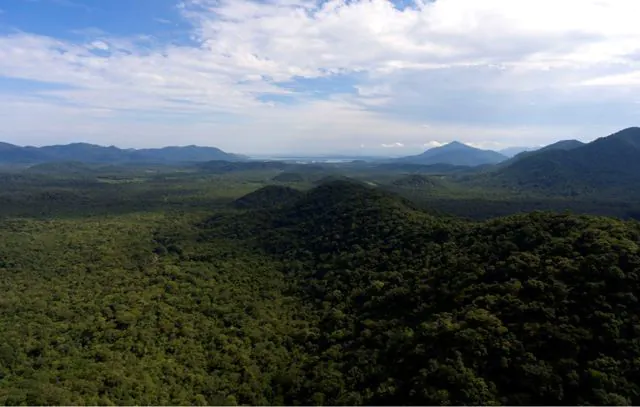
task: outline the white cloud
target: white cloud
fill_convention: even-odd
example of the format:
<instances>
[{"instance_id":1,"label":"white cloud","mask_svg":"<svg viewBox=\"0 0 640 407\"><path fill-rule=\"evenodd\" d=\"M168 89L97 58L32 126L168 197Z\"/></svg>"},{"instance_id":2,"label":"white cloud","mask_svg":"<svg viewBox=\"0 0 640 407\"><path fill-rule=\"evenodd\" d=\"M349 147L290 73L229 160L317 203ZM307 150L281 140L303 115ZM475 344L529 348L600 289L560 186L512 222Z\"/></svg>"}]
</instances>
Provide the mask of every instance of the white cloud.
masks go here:
<instances>
[{"instance_id":1,"label":"white cloud","mask_svg":"<svg viewBox=\"0 0 640 407\"><path fill-rule=\"evenodd\" d=\"M90 48L107 51L108 50L110 49L109 45L106 42L97 40L99 41L95 41L90 44Z\"/></svg>"},{"instance_id":2,"label":"white cloud","mask_svg":"<svg viewBox=\"0 0 640 407\"><path fill-rule=\"evenodd\" d=\"M330 0L320 3L310 0L183 0L180 11L193 26L192 35L199 45L158 44L152 37L122 38L99 31L88 32L85 45L23 32L0 37L0 76L60 83L69 88L44 91L37 95L5 96L0 100L0 111L13 112L7 134L18 134L26 140L57 139L62 136L131 142L134 133L139 145L185 141L220 145L238 151L258 151L262 148L325 149L362 145L387 145L390 137L402 136L402 146L428 146L422 140L432 138L498 145L538 144L570 136L593 137L623 126L621 117L613 115L610 121L580 125L568 115L549 124L532 122L535 113L549 117L543 106L552 106L557 111L590 102L590 98L606 101L610 105L635 100L634 92L620 91L620 86L640 87L640 25L636 24L637 0L455 0L419 1L401 10L386 0ZM274 84L299 77L316 78L356 74L354 95L331 96L321 101ZM292 105L262 101L264 95L294 96ZM27 120L33 108L50 122Z\"/></svg>"},{"instance_id":3,"label":"white cloud","mask_svg":"<svg viewBox=\"0 0 640 407\"><path fill-rule=\"evenodd\" d=\"M427 149L429 149L442 146L442 145L447 144L437 141L430 141L425 143L421 146Z\"/></svg>"},{"instance_id":4,"label":"white cloud","mask_svg":"<svg viewBox=\"0 0 640 407\"><path fill-rule=\"evenodd\" d=\"M404 144L399 142L394 142L396 143L386 144L381 144L382 147L387 148L391 148L404 147Z\"/></svg>"},{"instance_id":5,"label":"white cloud","mask_svg":"<svg viewBox=\"0 0 640 407\"><path fill-rule=\"evenodd\" d=\"M622 87L631 86L640 86L640 70L637 71L621 74L610 75L592 79L583 81L581 85L590 86L624 86Z\"/></svg>"}]
</instances>

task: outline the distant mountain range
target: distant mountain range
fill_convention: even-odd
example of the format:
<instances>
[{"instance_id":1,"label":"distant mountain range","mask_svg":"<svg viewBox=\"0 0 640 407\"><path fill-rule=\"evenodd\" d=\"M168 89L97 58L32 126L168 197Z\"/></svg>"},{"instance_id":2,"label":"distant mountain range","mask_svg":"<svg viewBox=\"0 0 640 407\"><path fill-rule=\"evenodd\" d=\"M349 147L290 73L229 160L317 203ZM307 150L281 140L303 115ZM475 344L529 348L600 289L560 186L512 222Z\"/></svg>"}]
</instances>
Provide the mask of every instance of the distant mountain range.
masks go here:
<instances>
[{"instance_id":1,"label":"distant mountain range","mask_svg":"<svg viewBox=\"0 0 640 407\"><path fill-rule=\"evenodd\" d=\"M534 152L521 153L496 171L486 176L490 183L513 189L532 191L547 191L555 194L570 195L596 194L606 191L609 196L618 192L626 194L634 193L640 196L640 127L631 127L586 144L575 140L561 141Z\"/></svg>"},{"instance_id":2,"label":"distant mountain range","mask_svg":"<svg viewBox=\"0 0 640 407\"><path fill-rule=\"evenodd\" d=\"M395 171L402 170L409 174L445 174L482 187L497 187L525 193L538 193L571 196L605 193L609 196L637 196L640 200L640 127L631 127L586 144L577 140L563 140L534 151L524 151L512 157L494 151L479 149L457 142L430 149L418 155L367 163L363 161L339 164L372 168L376 171L387 169ZM33 166L34 171L48 172L50 164L58 167L66 162L64 169L68 172L83 172L83 164L163 164L200 163L194 168L213 173L223 173L247 170L267 170L296 172L297 177L306 181L310 173L321 173L328 164L290 164L280 161L264 161L250 160L246 157L225 152L217 148L192 146L151 149L124 149L81 143L40 147L23 147L0 142L0 164L13 164ZM405 180L408 185L417 184L425 180L414 178Z\"/></svg>"},{"instance_id":3,"label":"distant mountain range","mask_svg":"<svg viewBox=\"0 0 640 407\"><path fill-rule=\"evenodd\" d=\"M447 164L461 166L477 166L489 164L496 164L508 159L508 157L495 151L478 149L459 142L455 141L445 145L430 149L419 155L404 157L394 160L397 162L426 165L443 164Z\"/></svg>"},{"instance_id":4,"label":"distant mountain range","mask_svg":"<svg viewBox=\"0 0 640 407\"><path fill-rule=\"evenodd\" d=\"M182 147L167 147L155 149L121 149L113 146L107 147L84 143L77 143L39 147L28 146L24 147L6 143L0 143L0 164L36 164L40 163L70 161L88 163L124 163L139 162L162 163L175 163L198 162L215 160L234 161L245 160L243 156L227 153L215 147L188 146Z\"/></svg>"}]
</instances>

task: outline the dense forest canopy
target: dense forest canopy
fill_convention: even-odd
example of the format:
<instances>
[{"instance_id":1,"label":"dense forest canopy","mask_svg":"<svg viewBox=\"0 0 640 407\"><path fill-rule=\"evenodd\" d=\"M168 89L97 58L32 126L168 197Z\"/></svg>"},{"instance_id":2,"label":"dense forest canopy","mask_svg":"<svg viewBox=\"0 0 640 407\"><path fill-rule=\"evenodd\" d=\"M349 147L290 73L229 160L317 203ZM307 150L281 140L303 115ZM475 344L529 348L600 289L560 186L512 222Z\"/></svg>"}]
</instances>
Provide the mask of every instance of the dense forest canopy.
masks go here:
<instances>
[{"instance_id":1,"label":"dense forest canopy","mask_svg":"<svg viewBox=\"0 0 640 407\"><path fill-rule=\"evenodd\" d=\"M198 173L180 176L159 172L140 179L127 172L113 172L96 186L90 176L65 175L54 179L35 174L7 176L3 182L17 194L22 212L4 204L0 229L0 290L0 325L4 336L0 351L0 404L251 404L324 405L405 404L617 405L640 403L639 336L640 224L603 217L537 211L477 222L426 211L413 194L424 186L430 195L441 181L426 176L388 178L395 191L411 191L403 198L375 182L328 176L318 184L270 185L273 173L201 177Z\"/></svg>"},{"instance_id":2,"label":"dense forest canopy","mask_svg":"<svg viewBox=\"0 0 640 407\"><path fill-rule=\"evenodd\" d=\"M589 143L563 142L492 165L475 167L395 161L306 164L268 161L220 160L186 164L142 160L118 162L127 151L81 144L44 149L63 158L68 148L85 151L88 161L42 160L41 150L2 145L2 154L17 154L38 164L0 167L0 306L0 404L55 404L374 405L389 404L624 405L640 403L640 274L640 207L637 202L640 130L632 128ZM217 150L180 149L184 161L202 161ZM432 153L479 153L456 144ZM157 157L174 154L171 149L139 152Z\"/></svg>"}]
</instances>

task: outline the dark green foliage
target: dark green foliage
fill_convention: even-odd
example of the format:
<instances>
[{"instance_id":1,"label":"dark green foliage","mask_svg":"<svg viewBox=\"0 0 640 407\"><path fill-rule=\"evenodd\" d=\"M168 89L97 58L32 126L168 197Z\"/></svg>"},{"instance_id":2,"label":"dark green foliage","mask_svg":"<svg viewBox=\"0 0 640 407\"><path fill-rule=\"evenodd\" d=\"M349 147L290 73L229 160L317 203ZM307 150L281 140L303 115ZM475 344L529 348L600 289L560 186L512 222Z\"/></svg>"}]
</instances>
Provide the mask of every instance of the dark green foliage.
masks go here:
<instances>
[{"instance_id":1,"label":"dark green foliage","mask_svg":"<svg viewBox=\"0 0 640 407\"><path fill-rule=\"evenodd\" d=\"M284 186L270 185L248 194L234 201L233 206L240 209L259 209L283 205L294 202L304 194L296 189Z\"/></svg>"},{"instance_id":2,"label":"dark green foliage","mask_svg":"<svg viewBox=\"0 0 640 407\"><path fill-rule=\"evenodd\" d=\"M303 262L304 290L310 301L315 302L322 317L318 359L308 367L311 377L302 393L328 404L586 404L624 404L640 402L640 371L634 362L640 355L635 334L640 322L640 308L636 296L640 291L639 226L635 223L627 224L613 220L538 213L497 220L478 225L439 221L412 211L390 197L358 186L335 183L318 188L298 205L277 215L274 224L288 238L273 247L273 235L264 243L275 252Z\"/></svg>"},{"instance_id":3,"label":"dark green foliage","mask_svg":"<svg viewBox=\"0 0 640 407\"><path fill-rule=\"evenodd\" d=\"M233 162L217 160L197 164L196 167L201 170L211 173L219 173L221 174L237 172L258 171L292 171L304 173L313 173L326 171L326 168L322 166L309 164L294 164L282 161L259 161Z\"/></svg>"},{"instance_id":4,"label":"dark green foliage","mask_svg":"<svg viewBox=\"0 0 640 407\"><path fill-rule=\"evenodd\" d=\"M3 222L0 231L0 288L3 293L0 303L0 329L3 341L0 345L0 404L54 405L135 404L168 405L282 404L297 383L287 377L299 370L306 357L300 344L313 320L311 315L300 318L305 308L298 300L287 295L279 264L223 242L196 243L183 221L148 215L80 222L64 221L39 222L27 221Z\"/></svg>"},{"instance_id":5,"label":"dark green foliage","mask_svg":"<svg viewBox=\"0 0 640 407\"><path fill-rule=\"evenodd\" d=\"M274 177L273 180L278 182L289 183L293 183L304 182L305 178L302 174L294 172L282 172Z\"/></svg>"},{"instance_id":6,"label":"dark green foliage","mask_svg":"<svg viewBox=\"0 0 640 407\"><path fill-rule=\"evenodd\" d=\"M475 171L467 166L463 166L447 164L434 164L428 165L400 162L396 162L392 163L376 164L373 169L380 171L391 171L403 173L433 174L444 174L463 173L471 171Z\"/></svg>"},{"instance_id":7,"label":"dark green foliage","mask_svg":"<svg viewBox=\"0 0 640 407\"><path fill-rule=\"evenodd\" d=\"M393 182L393 185L400 187L407 188L430 189L435 188L440 186L440 183L435 179L431 177L423 175L417 174L411 174L398 179Z\"/></svg>"},{"instance_id":8,"label":"dark green foliage","mask_svg":"<svg viewBox=\"0 0 640 407\"><path fill-rule=\"evenodd\" d=\"M94 167L88 164L76 161L61 161L59 162L51 162L33 165L26 169L25 173L36 174L46 174L69 175L90 175L95 169Z\"/></svg>"},{"instance_id":9,"label":"dark green foliage","mask_svg":"<svg viewBox=\"0 0 640 407\"><path fill-rule=\"evenodd\" d=\"M429 189L417 204L364 182L331 179L304 193L287 187L264 187L274 175L267 172L203 176L202 172L118 172L115 168L86 175L47 176L16 173L2 175L0 235L0 332L0 404L122 404L231 405L235 404L340 405L623 405L640 403L640 274L640 225L636 222L589 216L536 212L477 222L427 214L417 208L432 206L483 217L492 211L506 213L551 206L562 210L564 201L523 200L503 208L500 201L437 197ZM236 210L229 203L243 195L246 209ZM420 188L395 188L411 197ZM613 210L596 201L590 210Z\"/></svg>"},{"instance_id":10,"label":"dark green foliage","mask_svg":"<svg viewBox=\"0 0 640 407\"><path fill-rule=\"evenodd\" d=\"M330 175L322 177L314 182L315 185L319 185L336 182L347 182L353 184L360 184L364 185L364 182L358 180L354 178L344 175Z\"/></svg>"}]
</instances>

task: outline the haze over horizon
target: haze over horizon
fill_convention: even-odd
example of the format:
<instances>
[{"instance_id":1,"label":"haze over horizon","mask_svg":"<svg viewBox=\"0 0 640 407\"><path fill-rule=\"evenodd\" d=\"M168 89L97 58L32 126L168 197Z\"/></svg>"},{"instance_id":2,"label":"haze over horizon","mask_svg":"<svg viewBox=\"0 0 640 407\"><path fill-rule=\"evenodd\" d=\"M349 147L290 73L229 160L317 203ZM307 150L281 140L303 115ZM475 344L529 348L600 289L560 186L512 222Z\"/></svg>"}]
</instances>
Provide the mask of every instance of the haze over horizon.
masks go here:
<instances>
[{"instance_id":1,"label":"haze over horizon","mask_svg":"<svg viewBox=\"0 0 640 407\"><path fill-rule=\"evenodd\" d=\"M511 146L539 146L563 139L592 140L638 123L640 72L640 26L636 23L637 0L435 0L324 0L108 0L4 0L0 7L0 140L21 145L45 145L81 142L139 148L197 144L245 154L355 154L398 155L411 154L455 140L480 148L499 150Z\"/></svg>"}]
</instances>

